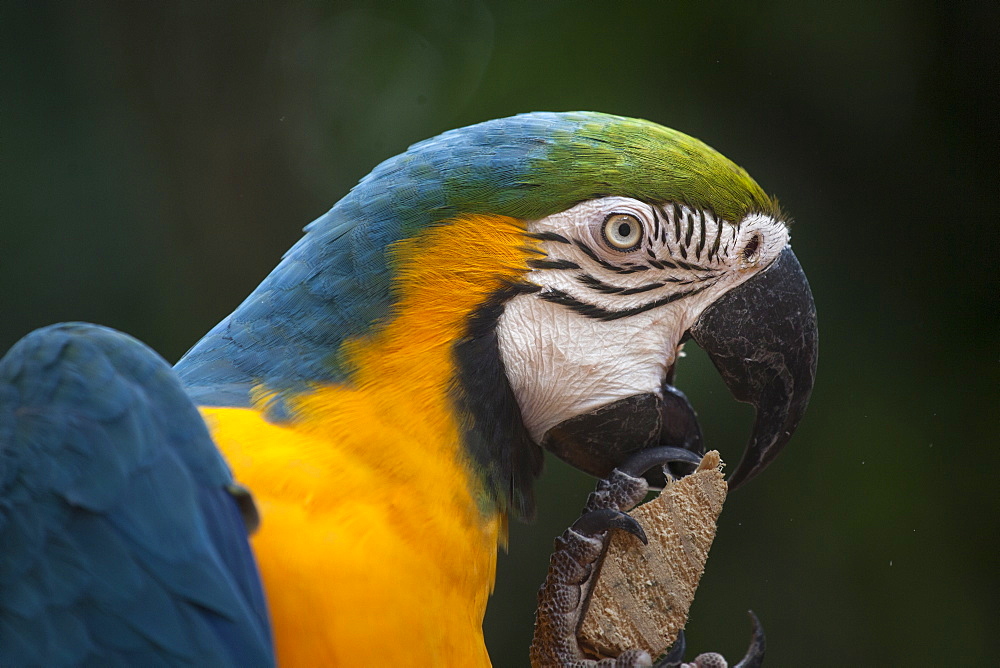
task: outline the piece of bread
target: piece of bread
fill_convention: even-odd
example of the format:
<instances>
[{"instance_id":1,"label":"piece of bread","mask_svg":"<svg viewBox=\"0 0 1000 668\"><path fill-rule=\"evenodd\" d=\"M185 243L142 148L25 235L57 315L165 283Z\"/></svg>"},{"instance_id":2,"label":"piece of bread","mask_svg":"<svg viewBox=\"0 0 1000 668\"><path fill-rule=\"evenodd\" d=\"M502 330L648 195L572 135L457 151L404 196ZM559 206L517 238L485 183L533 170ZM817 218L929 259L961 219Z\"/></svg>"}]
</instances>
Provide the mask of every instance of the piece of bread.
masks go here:
<instances>
[{"instance_id":1,"label":"piece of bread","mask_svg":"<svg viewBox=\"0 0 1000 668\"><path fill-rule=\"evenodd\" d=\"M727 485L721 472L722 465L718 451L711 451L705 455L696 472L669 484L656 498L629 513L644 527L649 543L645 546L635 537L622 531L614 531L578 634L581 647L595 658L615 657L626 649L644 648L655 658L669 648L685 625L716 531L716 523L727 495Z\"/></svg>"}]
</instances>

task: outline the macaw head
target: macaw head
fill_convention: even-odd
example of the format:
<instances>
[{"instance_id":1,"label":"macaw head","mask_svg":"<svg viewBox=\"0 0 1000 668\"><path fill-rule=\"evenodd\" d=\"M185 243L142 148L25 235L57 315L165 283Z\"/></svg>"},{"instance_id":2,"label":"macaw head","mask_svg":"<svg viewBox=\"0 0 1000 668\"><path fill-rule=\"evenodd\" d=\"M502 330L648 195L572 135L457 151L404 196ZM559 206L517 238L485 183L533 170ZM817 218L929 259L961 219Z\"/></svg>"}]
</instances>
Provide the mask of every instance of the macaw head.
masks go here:
<instances>
[{"instance_id":1,"label":"macaw head","mask_svg":"<svg viewBox=\"0 0 1000 668\"><path fill-rule=\"evenodd\" d=\"M646 121L588 112L526 114L449 131L381 164L328 213L308 227L308 233L257 291L178 365L181 372L201 360L200 378L187 378L197 396L199 382L219 399L221 387L241 387L245 378L264 383L275 397L303 382L357 382L365 364L357 345L417 312L392 350L410 346L410 361L444 345L455 368L449 392L460 415L466 449L496 501L522 515L531 513L531 484L540 467L540 446L587 473L603 477L635 450L668 444L702 452L701 432L692 408L672 380L680 346L689 338L706 350L736 399L754 404L757 416L744 454L729 482L736 486L759 474L789 441L803 414L814 382L817 348L816 316L809 285L790 246L788 224L777 204L742 169L697 139ZM417 329L436 318L454 333L437 341ZM224 337L236 352L204 362ZM269 363L264 369L254 346L266 339Z\"/></svg>"},{"instance_id":2,"label":"macaw head","mask_svg":"<svg viewBox=\"0 0 1000 668\"><path fill-rule=\"evenodd\" d=\"M496 294L488 305L490 323L456 346L460 359L466 347L475 349L468 366L473 370L490 356L475 345L494 326L497 354L530 440L586 472L602 478L636 450L657 445L673 445L703 452L701 429L684 395L672 385L679 347L690 338L706 351L736 399L753 404L757 417L742 459L728 481L734 488L760 473L789 441L806 408L813 385L817 355L816 313L808 282L790 246L789 224L776 203L740 168L699 140L646 121L596 114L533 114L474 127L477 135L489 137L487 185L505 170L504 153L514 151L525 154L516 177L506 178L486 210L523 219L527 236L537 242L540 257L527 259L528 270L515 285ZM465 188L483 193L489 187L470 179Z\"/></svg>"},{"instance_id":3,"label":"macaw head","mask_svg":"<svg viewBox=\"0 0 1000 668\"><path fill-rule=\"evenodd\" d=\"M615 466L638 450L658 445L682 447L703 453L701 430L690 404L673 383L679 349L690 338L706 351L736 399L755 405L756 419L744 456L728 481L734 488L761 472L789 440L805 410L813 384L817 343L815 309L806 278L790 247L788 227L775 210L750 209L733 223L711 209L672 199L659 202L612 194L587 200L568 209L529 223L528 229L541 238L546 258L534 261L526 280L539 289L511 297L497 323L500 356L532 439L571 464L598 477L606 477Z\"/></svg>"}]
</instances>

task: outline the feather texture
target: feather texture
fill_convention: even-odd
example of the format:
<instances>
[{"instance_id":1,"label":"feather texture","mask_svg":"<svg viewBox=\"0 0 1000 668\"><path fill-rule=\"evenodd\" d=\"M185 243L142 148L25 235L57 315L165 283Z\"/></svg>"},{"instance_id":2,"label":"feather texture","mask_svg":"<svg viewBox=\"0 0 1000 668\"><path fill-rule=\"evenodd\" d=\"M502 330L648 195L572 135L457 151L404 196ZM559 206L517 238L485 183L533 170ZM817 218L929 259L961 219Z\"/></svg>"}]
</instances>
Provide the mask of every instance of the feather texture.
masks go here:
<instances>
[{"instance_id":1,"label":"feather texture","mask_svg":"<svg viewBox=\"0 0 1000 668\"><path fill-rule=\"evenodd\" d=\"M280 264L235 312L221 322L178 362L177 370L199 404L221 406L249 406L252 387L263 383L274 395L275 417L283 415L282 400L316 382L343 382L350 376L339 353L344 342L383 325L392 314L396 276L390 251L394 244L430 227L462 215L480 214L530 220L562 211L582 201L605 195L627 196L650 202L683 202L697 209L709 209L731 223L754 211L777 212L777 205L742 169L700 141L652 122L592 112L535 112L448 131L380 164L328 212L307 226L305 235L285 256Z\"/></svg>"},{"instance_id":2,"label":"feather texture","mask_svg":"<svg viewBox=\"0 0 1000 668\"><path fill-rule=\"evenodd\" d=\"M279 661L289 665L348 665L378 649L377 663L388 665L488 665L481 625L494 577L497 545L503 533L513 462L496 461L495 477L482 469L491 458L485 450L479 459L465 450L464 433L491 429L482 411L457 411L454 396L458 368L453 345L467 336L470 313L526 270L527 258L537 255L525 240L523 226L517 220L468 216L428 230L393 248L398 273L396 317L373 333L352 339L344 346L343 365L350 370L351 383L316 386L286 400L293 420L274 422L254 408L203 408L213 436L242 481L255 491L262 514L261 529L253 541L270 603ZM537 456L524 472L529 486L537 467ZM476 397L489 405L493 397Z\"/></svg>"},{"instance_id":3,"label":"feather texture","mask_svg":"<svg viewBox=\"0 0 1000 668\"><path fill-rule=\"evenodd\" d=\"M530 113L446 132L380 164L328 212L316 220L259 287L182 358L176 369L205 416L218 446L261 503L262 525L253 542L271 605L279 661L288 664L350 663L376 651L380 664L489 665L480 628L494 574L497 542L504 540L507 516L531 516L531 486L541 464L540 450L527 434L498 349L496 327L506 301L525 287L524 276L545 257L526 223L566 210L583 201L611 194L651 202L680 202L734 224L753 211L775 211L776 205L741 169L696 139L648 122L594 113Z\"/></svg>"},{"instance_id":4,"label":"feather texture","mask_svg":"<svg viewBox=\"0 0 1000 668\"><path fill-rule=\"evenodd\" d=\"M66 324L35 331L12 348L0 363L0 587L0 665L268 665L272 653L263 594L237 505L224 489L232 480L197 411L167 364L148 348L121 333L91 325Z\"/></svg>"},{"instance_id":5,"label":"feather texture","mask_svg":"<svg viewBox=\"0 0 1000 668\"><path fill-rule=\"evenodd\" d=\"M260 502L261 528L252 541L268 594L278 658L284 665L489 665L481 625L508 516L530 516L532 479L540 472L541 452L527 432L498 349L497 323L511 297L540 287L524 283L531 269L577 267L548 260L539 249L546 236L527 234L528 223L605 195L685 205L733 226L753 211L776 215L778 206L740 168L694 138L645 121L587 112L525 114L446 132L380 164L330 210L305 228L307 232L256 290L185 355L172 373L154 353L121 334L93 326L63 325L31 334L0 361L0 586L0 664L43 663L262 665L272 660L264 601L236 503L225 490L233 481L212 440ZM569 242L554 231L546 239Z\"/></svg>"}]
</instances>

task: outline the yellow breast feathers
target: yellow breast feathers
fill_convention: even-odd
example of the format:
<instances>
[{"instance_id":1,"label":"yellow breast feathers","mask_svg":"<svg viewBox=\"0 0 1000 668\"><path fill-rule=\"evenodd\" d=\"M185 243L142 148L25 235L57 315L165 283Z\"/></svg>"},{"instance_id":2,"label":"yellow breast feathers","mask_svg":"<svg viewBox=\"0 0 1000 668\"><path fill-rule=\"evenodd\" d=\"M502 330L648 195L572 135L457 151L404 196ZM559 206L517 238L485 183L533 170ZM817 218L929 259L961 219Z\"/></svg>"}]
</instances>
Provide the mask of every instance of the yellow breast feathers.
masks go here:
<instances>
[{"instance_id":1,"label":"yellow breast feathers","mask_svg":"<svg viewBox=\"0 0 1000 668\"><path fill-rule=\"evenodd\" d=\"M526 261L538 255L519 220L475 215L439 225L392 247L396 306L370 336L348 341L339 353L351 371L351 385L319 386L288 401L294 417L288 424L271 424L258 409L206 408L202 411L237 480L252 489L262 513L262 527L252 540L268 597L279 661L283 665L360 665L370 656L372 665L490 665L480 629L495 572L497 544L505 532L505 516L481 510L481 488L461 443L461 424L449 394L455 371L451 348L464 335L468 316L494 292L527 272ZM261 392L258 406L263 409L268 397Z\"/></svg>"}]
</instances>

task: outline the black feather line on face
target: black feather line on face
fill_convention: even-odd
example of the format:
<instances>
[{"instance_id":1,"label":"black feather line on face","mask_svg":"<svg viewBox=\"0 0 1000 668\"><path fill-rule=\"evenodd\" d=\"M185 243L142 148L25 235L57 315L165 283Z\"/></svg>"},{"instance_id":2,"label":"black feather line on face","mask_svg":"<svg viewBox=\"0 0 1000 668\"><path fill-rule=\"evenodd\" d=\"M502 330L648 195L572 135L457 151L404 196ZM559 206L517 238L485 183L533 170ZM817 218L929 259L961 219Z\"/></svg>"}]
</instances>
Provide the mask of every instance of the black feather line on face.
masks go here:
<instances>
[{"instance_id":1,"label":"black feather line on face","mask_svg":"<svg viewBox=\"0 0 1000 668\"><path fill-rule=\"evenodd\" d=\"M645 265L637 264L630 264L625 268L617 273L622 274L628 274L646 271L650 271L651 267Z\"/></svg>"},{"instance_id":2,"label":"black feather line on face","mask_svg":"<svg viewBox=\"0 0 1000 668\"><path fill-rule=\"evenodd\" d=\"M583 242L579 240L574 240L576 246L582 250L588 257L602 267L615 273L625 275L650 270L649 266L631 264L627 266L622 266L616 265L605 260L599 256L588 246Z\"/></svg>"},{"instance_id":3,"label":"black feather line on face","mask_svg":"<svg viewBox=\"0 0 1000 668\"><path fill-rule=\"evenodd\" d=\"M688 271L699 271L708 272L713 275L717 272L711 268L688 262L675 259L676 267Z\"/></svg>"},{"instance_id":4,"label":"black feather line on face","mask_svg":"<svg viewBox=\"0 0 1000 668\"><path fill-rule=\"evenodd\" d=\"M669 216L665 210L661 210L662 213L665 219L660 240L663 248L672 259L676 255L671 248L667 232L667 224L669 221ZM672 262L662 258L658 258L659 261L669 268L678 268Z\"/></svg>"},{"instance_id":5,"label":"black feather line on face","mask_svg":"<svg viewBox=\"0 0 1000 668\"><path fill-rule=\"evenodd\" d=\"M688 259L688 248L694 235L695 224L694 213L687 215L677 202L669 203L670 214L666 208L659 208L659 212L668 221L672 221L677 252L672 249L666 233L668 226L664 223L661 244L670 259L659 257L648 263L657 268L665 267L693 271L714 272L712 268L695 264ZM722 233L723 223L717 220L712 213L698 210L699 236L697 246L693 254L694 258L701 260L701 255L707 243L707 228L706 215L717 222L715 241L705 258L709 263L718 252ZM655 216L658 207L652 207ZM685 224L682 229L682 220Z\"/></svg>"},{"instance_id":6,"label":"black feather line on face","mask_svg":"<svg viewBox=\"0 0 1000 668\"><path fill-rule=\"evenodd\" d=\"M623 269L616 265L610 263L601 258L591 249L586 244L579 240L574 240L577 247L581 250L592 260L602 267L614 272L619 272Z\"/></svg>"},{"instance_id":7,"label":"black feather line on face","mask_svg":"<svg viewBox=\"0 0 1000 668\"><path fill-rule=\"evenodd\" d=\"M526 264L533 269L578 269L581 267L578 264L569 260L561 259L550 260L548 259L534 259L526 261Z\"/></svg>"},{"instance_id":8,"label":"black feather line on face","mask_svg":"<svg viewBox=\"0 0 1000 668\"><path fill-rule=\"evenodd\" d=\"M710 261L717 256L720 246L723 226L722 222L717 219L717 232L708 256L709 261Z\"/></svg>"},{"instance_id":9,"label":"black feather line on face","mask_svg":"<svg viewBox=\"0 0 1000 668\"><path fill-rule=\"evenodd\" d=\"M639 314L699 293L711 286L715 282L713 281L705 285L689 290L673 293L638 306L620 310L611 310L579 300L560 290L551 290L539 293L539 297L547 301L565 306L585 316L605 321L610 321Z\"/></svg>"},{"instance_id":10,"label":"black feather line on face","mask_svg":"<svg viewBox=\"0 0 1000 668\"><path fill-rule=\"evenodd\" d=\"M656 207L651 205L650 208L653 216L654 226L653 234L651 236L652 239L656 239L660 237L660 219Z\"/></svg>"},{"instance_id":11,"label":"black feather line on face","mask_svg":"<svg viewBox=\"0 0 1000 668\"><path fill-rule=\"evenodd\" d=\"M700 232L699 241L696 254L696 258L700 260L701 258L701 254L704 249L706 241L706 227L705 214L703 210L699 211Z\"/></svg>"},{"instance_id":12,"label":"black feather line on face","mask_svg":"<svg viewBox=\"0 0 1000 668\"><path fill-rule=\"evenodd\" d=\"M569 244L573 244L569 239L557 233L548 231L543 232L533 233L528 233L524 236L540 241L553 241L558 243Z\"/></svg>"},{"instance_id":13,"label":"black feather line on face","mask_svg":"<svg viewBox=\"0 0 1000 668\"><path fill-rule=\"evenodd\" d=\"M598 292L605 294L614 294L627 295L638 294L659 288L665 287L666 282L656 282L642 285L637 287L629 288L608 284L588 274L581 274L576 277L578 282Z\"/></svg>"},{"instance_id":14,"label":"black feather line on face","mask_svg":"<svg viewBox=\"0 0 1000 668\"><path fill-rule=\"evenodd\" d=\"M458 412L468 417L463 423L463 443L474 463L475 472L484 483L490 501L497 509L510 511L517 518L531 520L535 513L533 482L540 472L543 459L541 449L533 442L524 425L517 400L509 383L500 352L496 329L506 303L515 296L538 291L538 286L522 283L505 285L471 314L466 334L454 344L453 353L457 371L452 396Z\"/></svg>"}]
</instances>

